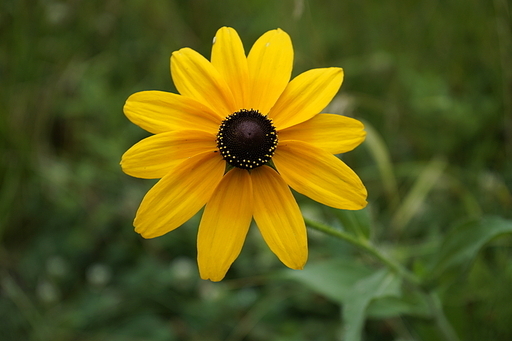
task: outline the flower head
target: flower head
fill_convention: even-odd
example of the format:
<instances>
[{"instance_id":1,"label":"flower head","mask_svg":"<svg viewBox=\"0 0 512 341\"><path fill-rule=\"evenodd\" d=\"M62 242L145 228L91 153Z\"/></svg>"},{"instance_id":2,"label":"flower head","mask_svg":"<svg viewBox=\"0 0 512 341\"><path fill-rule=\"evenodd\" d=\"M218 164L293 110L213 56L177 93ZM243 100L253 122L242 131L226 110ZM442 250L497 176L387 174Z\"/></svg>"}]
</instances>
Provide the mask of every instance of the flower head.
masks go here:
<instances>
[{"instance_id":1,"label":"flower head","mask_svg":"<svg viewBox=\"0 0 512 341\"><path fill-rule=\"evenodd\" d=\"M158 91L144 91L130 95L124 107L124 112L133 123L154 134L131 147L122 157L121 165L124 172L134 177L160 179L144 198L134 220L135 230L147 239L160 236L180 226L205 206L199 227L197 244L200 275L204 279L220 281L240 252L253 217L267 245L285 265L293 269L302 269L308 256L306 228L299 208L289 187L327 206L343 209L360 209L366 206L366 189L356 174L334 154L350 151L365 139L363 125L357 120L338 115L321 113L340 88L344 71L340 68L323 68L306 71L290 81L293 61L293 50L290 37L280 29L272 30L262 35L255 43L247 56L237 32L233 28L223 27L215 35L210 62L191 48L180 49L171 55L171 76L180 95Z\"/></svg>"}]
</instances>

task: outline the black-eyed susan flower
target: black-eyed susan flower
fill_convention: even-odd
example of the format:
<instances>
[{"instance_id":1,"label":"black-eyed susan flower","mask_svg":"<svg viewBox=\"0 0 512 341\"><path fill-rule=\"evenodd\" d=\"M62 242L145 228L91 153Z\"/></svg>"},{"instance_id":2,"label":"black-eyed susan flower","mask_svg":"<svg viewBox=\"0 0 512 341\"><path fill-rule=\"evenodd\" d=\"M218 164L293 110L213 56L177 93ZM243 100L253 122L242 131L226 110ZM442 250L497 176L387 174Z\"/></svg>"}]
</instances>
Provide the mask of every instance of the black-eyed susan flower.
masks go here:
<instances>
[{"instance_id":1,"label":"black-eyed susan flower","mask_svg":"<svg viewBox=\"0 0 512 341\"><path fill-rule=\"evenodd\" d=\"M237 32L233 28L222 27L215 36L210 61L188 47L172 53L170 62L172 78L179 94L156 91L144 91L130 95L124 107L124 112L133 123L154 134L131 147L122 157L121 165L124 172L134 177L160 179L145 196L136 214L134 222L135 230L145 238L160 236L182 225L205 206L200 223L197 242L199 271L202 279L221 280L240 252L253 218L269 247L285 265L293 269L302 269L308 257L307 235L303 217L289 187L319 202L335 208L354 210L365 207L367 192L359 177L344 163L334 155L352 150L364 140L365 134L362 123L354 119L338 115L321 113L340 88L343 78L343 69L334 67L308 70L290 81L293 61L293 50L290 37L280 29L272 30L262 35L255 43L247 56Z\"/></svg>"}]
</instances>

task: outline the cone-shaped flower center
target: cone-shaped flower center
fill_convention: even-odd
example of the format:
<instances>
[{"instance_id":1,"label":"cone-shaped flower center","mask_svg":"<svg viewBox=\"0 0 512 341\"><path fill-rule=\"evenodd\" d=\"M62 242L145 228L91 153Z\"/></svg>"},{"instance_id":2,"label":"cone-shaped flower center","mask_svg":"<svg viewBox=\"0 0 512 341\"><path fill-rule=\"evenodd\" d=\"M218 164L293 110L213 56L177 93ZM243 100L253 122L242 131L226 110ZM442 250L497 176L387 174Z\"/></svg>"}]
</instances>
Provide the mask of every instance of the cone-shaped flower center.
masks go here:
<instances>
[{"instance_id":1,"label":"cone-shaped flower center","mask_svg":"<svg viewBox=\"0 0 512 341\"><path fill-rule=\"evenodd\" d=\"M278 142L276 130L270 119L255 110L249 110L243 109L230 115L222 122L217 135L217 145L224 159L232 166L244 169L250 169L261 166L269 161L273 155Z\"/></svg>"}]
</instances>

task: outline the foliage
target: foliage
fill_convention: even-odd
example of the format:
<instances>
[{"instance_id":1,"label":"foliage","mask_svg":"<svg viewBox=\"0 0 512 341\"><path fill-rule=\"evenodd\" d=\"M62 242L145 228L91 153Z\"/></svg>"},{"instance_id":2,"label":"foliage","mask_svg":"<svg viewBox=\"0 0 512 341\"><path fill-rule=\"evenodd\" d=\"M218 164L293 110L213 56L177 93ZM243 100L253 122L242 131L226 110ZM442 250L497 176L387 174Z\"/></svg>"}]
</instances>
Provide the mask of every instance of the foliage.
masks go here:
<instances>
[{"instance_id":1,"label":"foliage","mask_svg":"<svg viewBox=\"0 0 512 341\"><path fill-rule=\"evenodd\" d=\"M512 195L512 26L510 5L505 0L389 1L284 0L280 1L192 0L120 1L8 0L0 2L0 316L0 340L337 340L512 340L512 293ZM291 35L295 49L295 74L314 67L343 66L346 76L340 93L327 110L364 119L369 137L363 146L342 157L360 175L368 188L370 205L364 211L350 212L321 207L297 194L300 205L312 228L330 227L329 235L310 229L310 260L303 271L284 270L253 227L243 251L222 283L199 281L195 262L197 217L169 235L146 241L133 232L132 219L142 197L153 182L128 177L118 168L121 153L146 134L122 115L122 104L132 92L151 89L174 91L169 75L169 53L187 45L209 57L212 36L221 25L234 26L248 46L266 30L279 26Z\"/></svg>"}]
</instances>

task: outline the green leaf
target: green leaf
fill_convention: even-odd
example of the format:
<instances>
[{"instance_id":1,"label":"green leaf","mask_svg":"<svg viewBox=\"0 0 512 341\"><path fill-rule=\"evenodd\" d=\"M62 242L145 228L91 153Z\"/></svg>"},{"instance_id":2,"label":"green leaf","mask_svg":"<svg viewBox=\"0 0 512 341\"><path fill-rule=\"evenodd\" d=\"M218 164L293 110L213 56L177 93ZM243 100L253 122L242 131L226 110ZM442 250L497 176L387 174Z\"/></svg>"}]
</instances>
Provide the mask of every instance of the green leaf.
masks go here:
<instances>
[{"instance_id":1,"label":"green leaf","mask_svg":"<svg viewBox=\"0 0 512 341\"><path fill-rule=\"evenodd\" d=\"M370 275L373 271L371 268L353 261L338 260L315 263L308 263L303 271L294 271L290 270L286 271L287 277L297 280L309 287L316 292L340 304L346 300L353 285L362 279Z\"/></svg>"},{"instance_id":2,"label":"green leaf","mask_svg":"<svg viewBox=\"0 0 512 341\"><path fill-rule=\"evenodd\" d=\"M401 294L401 278L387 269L375 270L364 265L352 261L337 260L307 265L303 271L287 271L287 276L303 283L316 292L333 300L338 303L343 304L343 316L345 328L344 335L344 340L353 341L360 340L362 331L368 308L377 300L388 297L400 298ZM387 316L395 316L401 313L413 310L412 303L404 301L393 305L389 310L380 305L379 314Z\"/></svg>"},{"instance_id":3,"label":"green leaf","mask_svg":"<svg viewBox=\"0 0 512 341\"><path fill-rule=\"evenodd\" d=\"M425 294L417 290L414 290L410 292L402 292L402 297L397 297L393 296L376 299L370 303L367 309L367 316L371 318L380 319L395 317L402 315L407 315L424 318L428 318L431 317L431 312L426 299Z\"/></svg>"},{"instance_id":4,"label":"green leaf","mask_svg":"<svg viewBox=\"0 0 512 341\"><path fill-rule=\"evenodd\" d=\"M453 274L464 270L466 265L470 263L484 245L497 236L508 233L512 233L512 221L503 219L498 217L486 217L481 219L466 222L455 227L447 234L442 244L435 260L430 274L430 278L437 278L449 271Z\"/></svg>"},{"instance_id":5,"label":"green leaf","mask_svg":"<svg viewBox=\"0 0 512 341\"><path fill-rule=\"evenodd\" d=\"M343 339L347 341L357 341L361 340L362 332L367 313L367 309L371 302L376 299L386 297L399 297L401 294L400 290L401 284L401 279L393 273L386 269L381 269L373 274L364 278L354 283L348 294L343 307L343 317L345 326L344 337Z\"/></svg>"}]
</instances>

